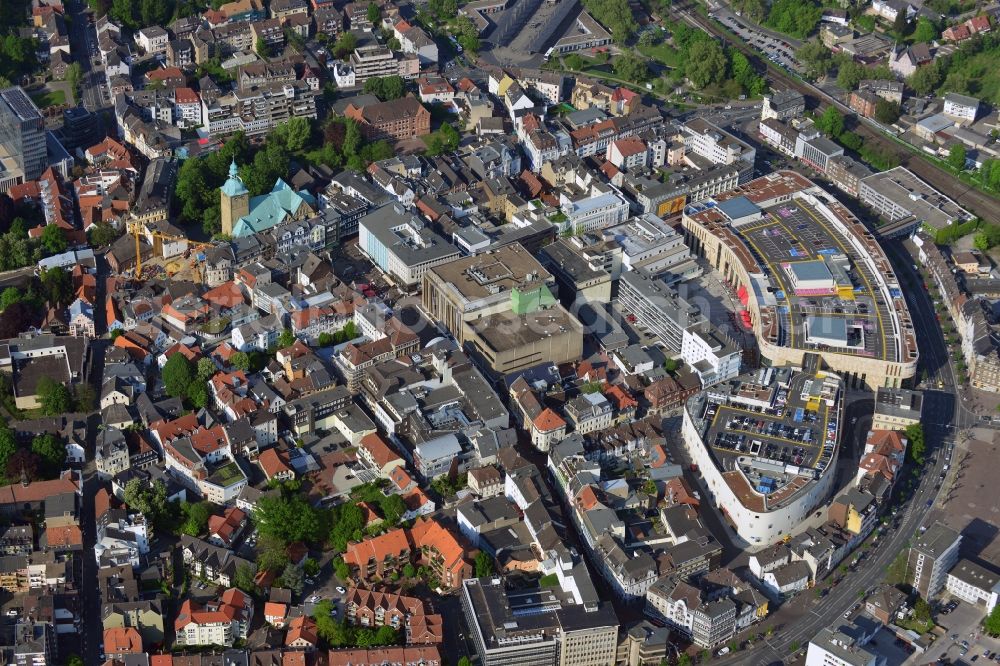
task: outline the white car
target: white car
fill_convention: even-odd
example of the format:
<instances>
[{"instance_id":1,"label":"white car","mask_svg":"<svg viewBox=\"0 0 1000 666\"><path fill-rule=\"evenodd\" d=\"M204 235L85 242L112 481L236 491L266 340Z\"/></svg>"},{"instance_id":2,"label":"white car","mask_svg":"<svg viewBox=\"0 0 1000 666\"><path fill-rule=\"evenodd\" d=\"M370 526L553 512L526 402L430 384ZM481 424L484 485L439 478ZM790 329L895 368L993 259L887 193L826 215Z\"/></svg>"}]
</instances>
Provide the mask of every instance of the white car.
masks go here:
<instances>
[{"instance_id":1,"label":"white car","mask_svg":"<svg viewBox=\"0 0 1000 666\"><path fill-rule=\"evenodd\" d=\"M346 589L342 586L336 586L336 591L341 594L345 594L346 593Z\"/></svg>"},{"instance_id":2,"label":"white car","mask_svg":"<svg viewBox=\"0 0 1000 666\"><path fill-rule=\"evenodd\" d=\"M308 600L309 603L315 603L319 601L319 596L317 595L312 595Z\"/></svg>"}]
</instances>

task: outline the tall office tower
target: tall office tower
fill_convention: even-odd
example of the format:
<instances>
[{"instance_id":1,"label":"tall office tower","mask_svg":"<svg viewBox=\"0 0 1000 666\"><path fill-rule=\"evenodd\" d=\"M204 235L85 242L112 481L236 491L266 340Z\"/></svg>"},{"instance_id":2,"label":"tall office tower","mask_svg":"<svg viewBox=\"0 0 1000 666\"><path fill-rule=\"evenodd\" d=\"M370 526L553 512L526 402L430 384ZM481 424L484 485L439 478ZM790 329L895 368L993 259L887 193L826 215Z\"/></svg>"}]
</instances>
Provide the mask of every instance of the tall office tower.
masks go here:
<instances>
[{"instance_id":1,"label":"tall office tower","mask_svg":"<svg viewBox=\"0 0 1000 666\"><path fill-rule=\"evenodd\" d=\"M0 158L4 163L4 173L0 174L0 190L6 190L14 183L36 180L47 166L47 156L44 119L38 108L20 86L0 90L0 151Z\"/></svg>"}]
</instances>

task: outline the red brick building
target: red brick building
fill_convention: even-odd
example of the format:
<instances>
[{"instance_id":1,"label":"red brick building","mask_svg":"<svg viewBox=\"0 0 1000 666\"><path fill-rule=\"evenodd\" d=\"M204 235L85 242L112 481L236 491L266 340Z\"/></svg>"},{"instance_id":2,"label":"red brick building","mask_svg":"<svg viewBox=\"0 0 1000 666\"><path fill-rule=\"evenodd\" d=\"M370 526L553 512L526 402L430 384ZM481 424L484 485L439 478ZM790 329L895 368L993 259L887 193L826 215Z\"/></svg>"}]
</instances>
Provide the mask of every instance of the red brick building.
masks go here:
<instances>
[{"instance_id":1,"label":"red brick building","mask_svg":"<svg viewBox=\"0 0 1000 666\"><path fill-rule=\"evenodd\" d=\"M430 133L430 113L412 94L402 99L357 107L350 103L343 113L358 122L361 130L366 139L371 140L387 139L393 141L422 136Z\"/></svg>"}]
</instances>

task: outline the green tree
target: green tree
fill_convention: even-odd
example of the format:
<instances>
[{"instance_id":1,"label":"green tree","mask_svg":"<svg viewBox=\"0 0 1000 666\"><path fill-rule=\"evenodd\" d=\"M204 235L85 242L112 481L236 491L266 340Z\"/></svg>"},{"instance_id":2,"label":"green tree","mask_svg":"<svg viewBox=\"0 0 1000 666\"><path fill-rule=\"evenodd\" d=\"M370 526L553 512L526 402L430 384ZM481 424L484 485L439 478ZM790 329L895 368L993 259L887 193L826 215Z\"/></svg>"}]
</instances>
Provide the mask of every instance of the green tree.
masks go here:
<instances>
[{"instance_id":1,"label":"green tree","mask_svg":"<svg viewBox=\"0 0 1000 666\"><path fill-rule=\"evenodd\" d=\"M255 575L253 568L247 564L241 564L237 566L233 581L233 585L237 588L249 594L256 593L256 586L254 581Z\"/></svg>"},{"instance_id":2,"label":"green tree","mask_svg":"<svg viewBox=\"0 0 1000 666\"><path fill-rule=\"evenodd\" d=\"M397 75L383 77L372 77L365 81L364 88L364 92L376 95L383 101L390 101L404 97L405 91L404 80Z\"/></svg>"},{"instance_id":3,"label":"green tree","mask_svg":"<svg viewBox=\"0 0 1000 666\"><path fill-rule=\"evenodd\" d=\"M818 79L823 77L829 72L833 65L832 54L819 39L814 39L804 43L796 52L796 57L805 68L807 76L813 79Z\"/></svg>"},{"instance_id":4,"label":"green tree","mask_svg":"<svg viewBox=\"0 0 1000 666\"><path fill-rule=\"evenodd\" d=\"M180 528L182 533L195 537L205 533L211 513L211 507L207 502L183 503L181 507L185 519Z\"/></svg>"},{"instance_id":5,"label":"green tree","mask_svg":"<svg viewBox=\"0 0 1000 666\"><path fill-rule=\"evenodd\" d=\"M476 556L474 564L476 576L480 578L492 576L494 572L494 565L492 557L484 551L479 551Z\"/></svg>"},{"instance_id":6,"label":"green tree","mask_svg":"<svg viewBox=\"0 0 1000 666\"><path fill-rule=\"evenodd\" d=\"M917 599L914 605L914 619L921 623L925 623L931 621L932 617L930 604L922 597Z\"/></svg>"},{"instance_id":7,"label":"green tree","mask_svg":"<svg viewBox=\"0 0 1000 666\"><path fill-rule=\"evenodd\" d=\"M727 65L725 55L720 45L714 40L702 40L694 43L690 49L686 60L685 71L686 76L696 88L701 89L712 83L719 82L724 79Z\"/></svg>"},{"instance_id":8,"label":"green tree","mask_svg":"<svg viewBox=\"0 0 1000 666\"><path fill-rule=\"evenodd\" d=\"M305 117L293 117L274 128L268 137L269 141L276 141L281 143L288 152L296 153L304 149L310 142L312 131L309 119Z\"/></svg>"},{"instance_id":9,"label":"green tree","mask_svg":"<svg viewBox=\"0 0 1000 666\"><path fill-rule=\"evenodd\" d=\"M32 453L37 454L51 473L58 473L65 461L66 453L65 446L61 440L53 434L48 433L34 437L31 446Z\"/></svg>"},{"instance_id":10,"label":"green tree","mask_svg":"<svg viewBox=\"0 0 1000 666\"><path fill-rule=\"evenodd\" d=\"M852 60L846 59L841 61L838 67L837 80L837 85L846 91L852 91L856 89L860 81L867 77L867 69L862 65Z\"/></svg>"},{"instance_id":11,"label":"green tree","mask_svg":"<svg viewBox=\"0 0 1000 666\"><path fill-rule=\"evenodd\" d=\"M52 255L59 254L65 251L67 247L67 242L63 230L55 224L47 224L43 229L40 239L42 247L48 255Z\"/></svg>"},{"instance_id":12,"label":"green tree","mask_svg":"<svg viewBox=\"0 0 1000 666\"><path fill-rule=\"evenodd\" d=\"M816 127L833 138L837 138L843 133L844 127L844 116L833 106L829 106L815 122Z\"/></svg>"},{"instance_id":13,"label":"green tree","mask_svg":"<svg viewBox=\"0 0 1000 666\"><path fill-rule=\"evenodd\" d=\"M926 95L936 90L943 80L943 73L937 60L918 68L907 80L907 84L919 95Z\"/></svg>"},{"instance_id":14,"label":"green tree","mask_svg":"<svg viewBox=\"0 0 1000 666\"><path fill-rule=\"evenodd\" d=\"M188 402L196 409L202 409L208 405L209 397L207 382L197 380L189 384L186 395Z\"/></svg>"},{"instance_id":15,"label":"green tree","mask_svg":"<svg viewBox=\"0 0 1000 666\"><path fill-rule=\"evenodd\" d=\"M931 20L922 16L918 18L912 37L915 43L934 42L940 35L939 30Z\"/></svg>"},{"instance_id":16,"label":"green tree","mask_svg":"<svg viewBox=\"0 0 1000 666\"><path fill-rule=\"evenodd\" d=\"M238 351L231 354L229 361L231 366L245 372L250 370L250 357L246 352Z\"/></svg>"},{"instance_id":17,"label":"green tree","mask_svg":"<svg viewBox=\"0 0 1000 666\"><path fill-rule=\"evenodd\" d=\"M903 431L908 441L906 456L911 463L919 467L923 465L926 447L923 428L921 424L917 423L909 426Z\"/></svg>"},{"instance_id":18,"label":"green tree","mask_svg":"<svg viewBox=\"0 0 1000 666\"><path fill-rule=\"evenodd\" d=\"M218 370L213 360L211 358L204 358L199 359L197 365L197 372L196 376L198 380L203 382L208 380L215 375Z\"/></svg>"},{"instance_id":19,"label":"green tree","mask_svg":"<svg viewBox=\"0 0 1000 666\"><path fill-rule=\"evenodd\" d=\"M584 0L584 6L592 16L597 17L600 22L610 30L615 43L622 45L626 44L634 35L638 26L627 0Z\"/></svg>"},{"instance_id":20,"label":"green tree","mask_svg":"<svg viewBox=\"0 0 1000 666\"><path fill-rule=\"evenodd\" d=\"M109 223L101 221L92 226L88 232L88 240L91 245L97 248L110 246L122 233Z\"/></svg>"},{"instance_id":21,"label":"green tree","mask_svg":"<svg viewBox=\"0 0 1000 666\"><path fill-rule=\"evenodd\" d=\"M892 32L896 37L897 39L902 40L908 35L911 29L911 25L907 15L908 11L898 11L893 23L892 28Z\"/></svg>"},{"instance_id":22,"label":"green tree","mask_svg":"<svg viewBox=\"0 0 1000 666\"><path fill-rule=\"evenodd\" d=\"M335 648L351 646L355 644L355 640L353 628L347 625L345 621L335 619L331 613L333 609L332 603L327 599L315 604L312 616L316 623L317 633L330 647Z\"/></svg>"},{"instance_id":23,"label":"green tree","mask_svg":"<svg viewBox=\"0 0 1000 666\"><path fill-rule=\"evenodd\" d=\"M377 4L373 1L369 3L367 9L367 17L368 21L374 25L377 25L380 21L381 13Z\"/></svg>"},{"instance_id":24,"label":"green tree","mask_svg":"<svg viewBox=\"0 0 1000 666\"><path fill-rule=\"evenodd\" d=\"M775 0L771 5L766 24L779 31L801 39L808 37L813 32L821 17L822 9L812 1L788 0Z\"/></svg>"},{"instance_id":25,"label":"green tree","mask_svg":"<svg viewBox=\"0 0 1000 666\"><path fill-rule=\"evenodd\" d=\"M334 510L333 523L329 537L331 543L335 550L342 552L346 550L348 542L360 536L365 524L364 513L356 504L341 504Z\"/></svg>"},{"instance_id":26,"label":"green tree","mask_svg":"<svg viewBox=\"0 0 1000 666\"><path fill-rule=\"evenodd\" d=\"M355 50L358 43L358 39L356 35L348 30L340 34L332 49L335 56L341 59Z\"/></svg>"},{"instance_id":27,"label":"green tree","mask_svg":"<svg viewBox=\"0 0 1000 666\"><path fill-rule=\"evenodd\" d=\"M72 396L68 388L60 382L48 376L39 378L36 390L43 414L50 416L66 414L72 410Z\"/></svg>"},{"instance_id":28,"label":"green tree","mask_svg":"<svg viewBox=\"0 0 1000 666\"><path fill-rule=\"evenodd\" d=\"M690 656L686 652L682 652L679 656L677 662L677 666L692 666L693 662Z\"/></svg>"},{"instance_id":29,"label":"green tree","mask_svg":"<svg viewBox=\"0 0 1000 666\"><path fill-rule=\"evenodd\" d=\"M136 28L140 27L137 23L134 4L132 0L113 0L109 13L112 18L126 28Z\"/></svg>"},{"instance_id":30,"label":"green tree","mask_svg":"<svg viewBox=\"0 0 1000 666\"><path fill-rule=\"evenodd\" d=\"M285 328L279 336L277 342L278 349L283 349L293 345L296 339L291 329Z\"/></svg>"},{"instance_id":31,"label":"green tree","mask_svg":"<svg viewBox=\"0 0 1000 666\"><path fill-rule=\"evenodd\" d=\"M667 373L673 374L677 372L681 366L681 361L677 359L671 358L667 358L664 362L664 368Z\"/></svg>"},{"instance_id":32,"label":"green tree","mask_svg":"<svg viewBox=\"0 0 1000 666\"><path fill-rule=\"evenodd\" d=\"M982 233L977 233L973 240L973 244L976 249L982 252L987 252L990 248L990 242L986 234ZM998 405L998 409L1000 409L1000 405Z\"/></svg>"},{"instance_id":33,"label":"green tree","mask_svg":"<svg viewBox=\"0 0 1000 666\"><path fill-rule=\"evenodd\" d=\"M333 559L333 566L336 576L341 580L348 580L350 576L350 568L340 556Z\"/></svg>"},{"instance_id":34,"label":"green tree","mask_svg":"<svg viewBox=\"0 0 1000 666\"><path fill-rule=\"evenodd\" d=\"M468 656L462 656L458 661L458 666L472 666L472 663Z\"/></svg>"},{"instance_id":35,"label":"green tree","mask_svg":"<svg viewBox=\"0 0 1000 666\"><path fill-rule=\"evenodd\" d=\"M257 549L257 557L256 562L258 570L271 572L276 574L284 570L289 561L285 543L269 534L262 533L258 542Z\"/></svg>"},{"instance_id":36,"label":"green tree","mask_svg":"<svg viewBox=\"0 0 1000 666\"><path fill-rule=\"evenodd\" d=\"M947 163L953 168L960 171L964 170L967 157L967 152L964 144L956 143L950 149L947 159Z\"/></svg>"},{"instance_id":37,"label":"green tree","mask_svg":"<svg viewBox=\"0 0 1000 666\"><path fill-rule=\"evenodd\" d=\"M251 164L247 164L240 168L240 175L251 195L256 196L270 192L278 178L286 178L288 174L290 161L290 155L284 144L279 141L268 141L263 149L256 153Z\"/></svg>"},{"instance_id":38,"label":"green tree","mask_svg":"<svg viewBox=\"0 0 1000 666\"><path fill-rule=\"evenodd\" d=\"M285 567L282 573L281 578L283 586L291 590L297 594L301 594L304 588L304 575L302 569L292 563L288 563Z\"/></svg>"},{"instance_id":39,"label":"green tree","mask_svg":"<svg viewBox=\"0 0 1000 666\"><path fill-rule=\"evenodd\" d=\"M133 478L126 485L123 495L123 499L128 507L141 513L152 522L155 527L160 528L171 518L171 505L167 497L166 488L162 481L158 480L148 484L137 478Z\"/></svg>"},{"instance_id":40,"label":"green tree","mask_svg":"<svg viewBox=\"0 0 1000 666\"><path fill-rule=\"evenodd\" d=\"M59 267L51 267L53 268L43 269L41 273L40 280L43 294L50 305L56 307L68 305L71 301L73 296L73 289L72 280L69 272Z\"/></svg>"},{"instance_id":41,"label":"green tree","mask_svg":"<svg viewBox=\"0 0 1000 666\"><path fill-rule=\"evenodd\" d=\"M893 124L898 120L900 113L899 105L893 102L879 98L876 103L874 116L877 121L884 124L889 125Z\"/></svg>"},{"instance_id":42,"label":"green tree","mask_svg":"<svg viewBox=\"0 0 1000 666\"><path fill-rule=\"evenodd\" d=\"M7 287L0 295L0 311L1 311L14 304L23 301L25 297L24 292L14 287Z\"/></svg>"},{"instance_id":43,"label":"green tree","mask_svg":"<svg viewBox=\"0 0 1000 666\"><path fill-rule=\"evenodd\" d=\"M416 569L411 563L407 563L403 568L403 575L408 578L413 578L416 573Z\"/></svg>"},{"instance_id":44,"label":"green tree","mask_svg":"<svg viewBox=\"0 0 1000 666\"><path fill-rule=\"evenodd\" d=\"M844 147L856 152L860 150L863 144L863 141L859 135L853 132L845 131L840 135L839 140Z\"/></svg>"},{"instance_id":45,"label":"green tree","mask_svg":"<svg viewBox=\"0 0 1000 666\"><path fill-rule=\"evenodd\" d=\"M473 53L477 53L480 48L480 43L477 29L468 16L460 16L455 23L454 34L457 40L464 50Z\"/></svg>"},{"instance_id":46,"label":"green tree","mask_svg":"<svg viewBox=\"0 0 1000 666\"><path fill-rule=\"evenodd\" d=\"M440 21L447 21L454 18L457 14L458 5L456 0L429 0L428 5L429 11Z\"/></svg>"},{"instance_id":47,"label":"green tree","mask_svg":"<svg viewBox=\"0 0 1000 666\"><path fill-rule=\"evenodd\" d=\"M271 50L269 46L263 37L258 37L255 46L255 50L258 56L265 59L269 58L271 54Z\"/></svg>"},{"instance_id":48,"label":"green tree","mask_svg":"<svg viewBox=\"0 0 1000 666\"><path fill-rule=\"evenodd\" d=\"M634 53L626 53L623 56L616 58L613 64L613 68L616 75L625 80L640 83L644 82L648 79L650 74L648 63L646 59Z\"/></svg>"},{"instance_id":49,"label":"green tree","mask_svg":"<svg viewBox=\"0 0 1000 666\"><path fill-rule=\"evenodd\" d=\"M384 520L392 525L396 525L406 512L407 508L405 503L401 496L395 494L385 496L380 503L380 507Z\"/></svg>"},{"instance_id":50,"label":"green tree","mask_svg":"<svg viewBox=\"0 0 1000 666\"><path fill-rule=\"evenodd\" d=\"M68 657L66 662L66 666L84 666L84 661L79 655L73 654Z\"/></svg>"},{"instance_id":51,"label":"green tree","mask_svg":"<svg viewBox=\"0 0 1000 666\"><path fill-rule=\"evenodd\" d=\"M4 421L0 421L0 469L5 470L10 459L17 450L17 444L15 432Z\"/></svg>"},{"instance_id":52,"label":"green tree","mask_svg":"<svg viewBox=\"0 0 1000 666\"><path fill-rule=\"evenodd\" d=\"M186 397L188 388L194 378L194 371L193 364L183 354L175 353L168 358L161 372L163 382L168 396L181 398Z\"/></svg>"},{"instance_id":53,"label":"green tree","mask_svg":"<svg viewBox=\"0 0 1000 666\"><path fill-rule=\"evenodd\" d=\"M400 642L400 632L389 625L383 625L376 630L373 642L374 646L389 646L397 644Z\"/></svg>"},{"instance_id":54,"label":"green tree","mask_svg":"<svg viewBox=\"0 0 1000 666\"><path fill-rule=\"evenodd\" d=\"M253 514L254 521L260 534L272 536L286 545L293 542L316 542L320 535L320 521L317 512L301 495L292 496L262 497L258 502Z\"/></svg>"},{"instance_id":55,"label":"green tree","mask_svg":"<svg viewBox=\"0 0 1000 666\"><path fill-rule=\"evenodd\" d=\"M984 621L984 629L989 635L995 637L1000 635L1000 604L997 604Z\"/></svg>"}]
</instances>

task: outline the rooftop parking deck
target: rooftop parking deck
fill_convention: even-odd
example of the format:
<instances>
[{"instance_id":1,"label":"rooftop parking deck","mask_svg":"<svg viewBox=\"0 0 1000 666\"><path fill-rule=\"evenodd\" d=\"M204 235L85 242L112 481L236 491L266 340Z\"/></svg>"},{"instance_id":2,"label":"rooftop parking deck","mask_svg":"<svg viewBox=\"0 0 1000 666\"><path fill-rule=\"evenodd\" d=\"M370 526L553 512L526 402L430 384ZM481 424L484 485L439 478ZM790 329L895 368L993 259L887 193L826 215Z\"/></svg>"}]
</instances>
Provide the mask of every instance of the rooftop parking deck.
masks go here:
<instances>
[{"instance_id":1,"label":"rooftop parking deck","mask_svg":"<svg viewBox=\"0 0 1000 666\"><path fill-rule=\"evenodd\" d=\"M824 372L762 371L776 374L764 378L744 376L717 392L711 392L692 398L693 416L700 427L704 444L709 450L716 465L731 485L739 478L739 486L747 485L753 492L739 493L746 496L754 495L763 507L771 509L792 498L812 481L824 474L834 459L839 438L840 377Z\"/></svg>"},{"instance_id":2,"label":"rooftop parking deck","mask_svg":"<svg viewBox=\"0 0 1000 666\"><path fill-rule=\"evenodd\" d=\"M778 344L795 348L852 354L895 361L896 347L888 337L891 333L891 309L878 285L879 281L855 247L819 213L801 198L770 208L761 220L738 228L738 233L749 246L758 264L764 268L773 285L779 327ZM816 328L845 330L846 335L834 336L817 334ZM829 323L833 319L843 320L843 325Z\"/></svg>"}]
</instances>

